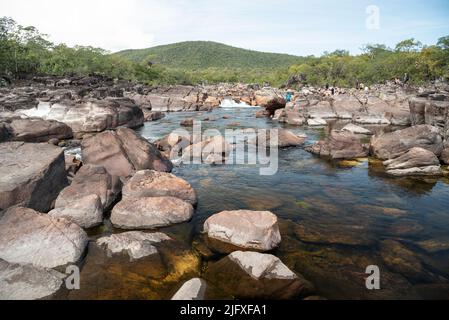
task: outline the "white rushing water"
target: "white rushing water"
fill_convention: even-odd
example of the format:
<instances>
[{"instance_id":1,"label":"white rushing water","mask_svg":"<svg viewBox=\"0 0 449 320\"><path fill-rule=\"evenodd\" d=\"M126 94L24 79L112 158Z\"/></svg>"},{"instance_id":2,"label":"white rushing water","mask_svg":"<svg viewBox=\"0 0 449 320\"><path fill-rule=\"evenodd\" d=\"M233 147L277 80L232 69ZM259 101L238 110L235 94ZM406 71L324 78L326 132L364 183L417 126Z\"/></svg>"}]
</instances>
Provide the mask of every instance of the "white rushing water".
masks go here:
<instances>
[{"instance_id":1,"label":"white rushing water","mask_svg":"<svg viewBox=\"0 0 449 320\"><path fill-rule=\"evenodd\" d=\"M259 108L251 106L244 102L240 102L238 103L231 99L226 99L221 102L220 108Z\"/></svg>"}]
</instances>

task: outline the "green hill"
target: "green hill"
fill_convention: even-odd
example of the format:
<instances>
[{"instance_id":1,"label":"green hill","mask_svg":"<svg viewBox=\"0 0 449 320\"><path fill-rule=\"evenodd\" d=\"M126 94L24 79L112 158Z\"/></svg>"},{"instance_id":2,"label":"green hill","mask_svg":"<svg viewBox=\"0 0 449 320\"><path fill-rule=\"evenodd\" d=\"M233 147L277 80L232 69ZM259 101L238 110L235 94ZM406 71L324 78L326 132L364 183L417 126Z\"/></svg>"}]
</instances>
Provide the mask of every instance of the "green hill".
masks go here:
<instances>
[{"instance_id":1,"label":"green hill","mask_svg":"<svg viewBox=\"0 0 449 320\"><path fill-rule=\"evenodd\" d=\"M286 54L268 53L249 50L234 47L219 43L207 41L191 41L159 46L146 49L132 50L124 50L115 54L138 63L146 61L165 66L171 68L187 70L198 70L212 68L253 69L272 69L287 68L292 65L302 61L302 58Z\"/></svg>"}]
</instances>

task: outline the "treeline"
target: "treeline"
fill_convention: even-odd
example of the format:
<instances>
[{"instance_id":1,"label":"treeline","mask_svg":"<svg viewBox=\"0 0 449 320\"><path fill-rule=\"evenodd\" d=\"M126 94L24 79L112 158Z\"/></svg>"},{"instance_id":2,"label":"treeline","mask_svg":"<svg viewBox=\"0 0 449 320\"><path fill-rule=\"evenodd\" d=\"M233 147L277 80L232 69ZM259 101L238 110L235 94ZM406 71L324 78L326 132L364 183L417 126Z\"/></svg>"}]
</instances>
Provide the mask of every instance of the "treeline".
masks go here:
<instances>
[{"instance_id":1,"label":"treeline","mask_svg":"<svg viewBox=\"0 0 449 320\"><path fill-rule=\"evenodd\" d=\"M435 45L425 46L413 39L402 41L394 48L389 48L384 45L366 45L361 55L351 56L348 51L340 50L317 57L298 57L297 62L289 67L260 67L260 65L251 66L249 57L243 67L182 67L186 62L177 64L170 60L170 65L164 65L164 56L157 59L129 59L117 54L111 54L100 48L76 46L72 48L62 44L54 44L47 40L47 36L40 33L35 27L22 27L10 18L0 18L0 77L6 80L20 79L33 75L78 75L101 74L113 77L133 80L151 84L187 84L233 82L254 83L269 83L274 86L280 86L293 77L305 84L325 86L326 84L345 87L353 86L357 83L372 84L403 77L407 73L412 83L420 83L442 78L449 79L449 36L440 38ZM217 56L209 57L209 60L219 59L223 54L219 52L221 45L200 43L204 45L213 45L212 56L217 51ZM227 54L234 48L226 46ZM251 52L251 58L257 53ZM193 50L190 43L189 51Z\"/></svg>"}]
</instances>

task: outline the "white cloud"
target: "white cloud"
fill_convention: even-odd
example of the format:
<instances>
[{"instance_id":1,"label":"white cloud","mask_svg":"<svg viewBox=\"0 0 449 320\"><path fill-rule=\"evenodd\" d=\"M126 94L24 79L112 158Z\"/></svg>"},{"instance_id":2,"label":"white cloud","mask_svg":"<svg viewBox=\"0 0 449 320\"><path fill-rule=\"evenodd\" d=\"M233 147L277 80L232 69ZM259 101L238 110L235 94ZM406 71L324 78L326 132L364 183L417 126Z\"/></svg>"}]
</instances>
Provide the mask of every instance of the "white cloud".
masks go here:
<instances>
[{"instance_id":1,"label":"white cloud","mask_svg":"<svg viewBox=\"0 0 449 320\"><path fill-rule=\"evenodd\" d=\"M153 2L134 0L123 1L119 0L42 0L38 1L28 0L1 0L0 5L1 16L9 16L15 19L19 24L36 26L40 31L49 35L51 40L57 43L66 43L70 45L90 45L107 49L113 51L129 48L143 48L153 45L156 32L176 17L176 11L160 2Z\"/></svg>"}]
</instances>

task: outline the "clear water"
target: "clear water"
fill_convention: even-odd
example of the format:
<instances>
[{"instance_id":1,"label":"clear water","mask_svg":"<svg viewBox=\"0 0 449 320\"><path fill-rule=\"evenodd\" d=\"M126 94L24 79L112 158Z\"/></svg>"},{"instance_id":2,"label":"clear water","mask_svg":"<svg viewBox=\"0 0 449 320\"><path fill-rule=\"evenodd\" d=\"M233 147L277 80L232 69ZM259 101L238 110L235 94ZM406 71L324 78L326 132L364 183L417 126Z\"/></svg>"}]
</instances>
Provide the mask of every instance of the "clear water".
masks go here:
<instances>
[{"instance_id":1,"label":"clear water","mask_svg":"<svg viewBox=\"0 0 449 320\"><path fill-rule=\"evenodd\" d=\"M270 210L280 218L282 241L280 247L273 252L290 268L314 283L319 294L330 299L449 299L449 178L394 178L386 176L381 165L372 159L361 159L357 162L333 162L313 156L299 147L279 151L279 172L273 176L260 176L258 165L182 165L175 168L174 173L190 182L197 192L199 202L192 222L160 230L179 240L183 248L192 252L202 252L201 271L191 276L200 276L210 263L225 256L204 254L203 222L210 216L224 210L248 209L253 210ZM179 288L181 278L165 280L149 280L144 276L161 268L151 262L142 262L140 266L130 266L127 260L104 265L97 261L106 261L90 249L81 278L87 283L84 290L69 298L106 298L167 299ZM256 119L255 114L259 108L219 108L210 113L172 113L162 120L147 123L138 132L151 141L161 138L179 127L180 122L187 117L199 120L212 117L215 121L202 122L203 129L217 129L222 132L227 128L269 128L283 126L268 119ZM294 132L308 135L308 144L321 139L334 127L339 128L345 124L336 122L325 128L313 129L284 126ZM371 265L379 266L381 290L370 291L366 287L366 268ZM91 232L92 239L106 233L117 232L106 222L105 226ZM184 264L178 264L185 268L190 258L176 253ZM371 127L374 131L387 130L391 128ZM391 246L392 240L400 246ZM208 298L224 298L217 295Z\"/></svg>"},{"instance_id":2,"label":"clear water","mask_svg":"<svg viewBox=\"0 0 449 320\"><path fill-rule=\"evenodd\" d=\"M174 173L190 182L196 190L199 198L199 204L191 226L190 241L195 241L201 232L204 221L213 214L225 210L245 209L260 210L270 210L280 217L283 241L276 253L287 265L303 275L315 284L320 294L332 299L411 298L449 298L449 178L394 178L386 176L378 162L365 159L358 164L333 162L313 156L300 148L290 148L279 152L279 172L273 176L261 176L257 166L245 165L225 165L221 166L197 165L184 165L175 169ZM283 126L268 119L257 119L254 114L259 109L251 108L216 109L213 113L182 113L170 114L160 121L146 124L139 132L152 142L178 128L182 119L189 117L200 120L211 116L217 121L203 122L203 129L213 128L222 131L227 128L269 128ZM309 136L307 143L311 143L324 137L332 127L342 127L343 123L335 123L324 129L312 129L284 126L291 131ZM370 265L378 265L381 271L381 291L368 291L365 285L366 269ZM316 232L318 236L304 239L300 232L295 231L298 225ZM396 252L384 243L390 239L401 243L406 252ZM409 270L403 266L418 261L418 270ZM373 131L386 130L390 128L372 127ZM396 264L391 261L391 256L401 260ZM223 119L228 114L230 119Z\"/></svg>"}]
</instances>

